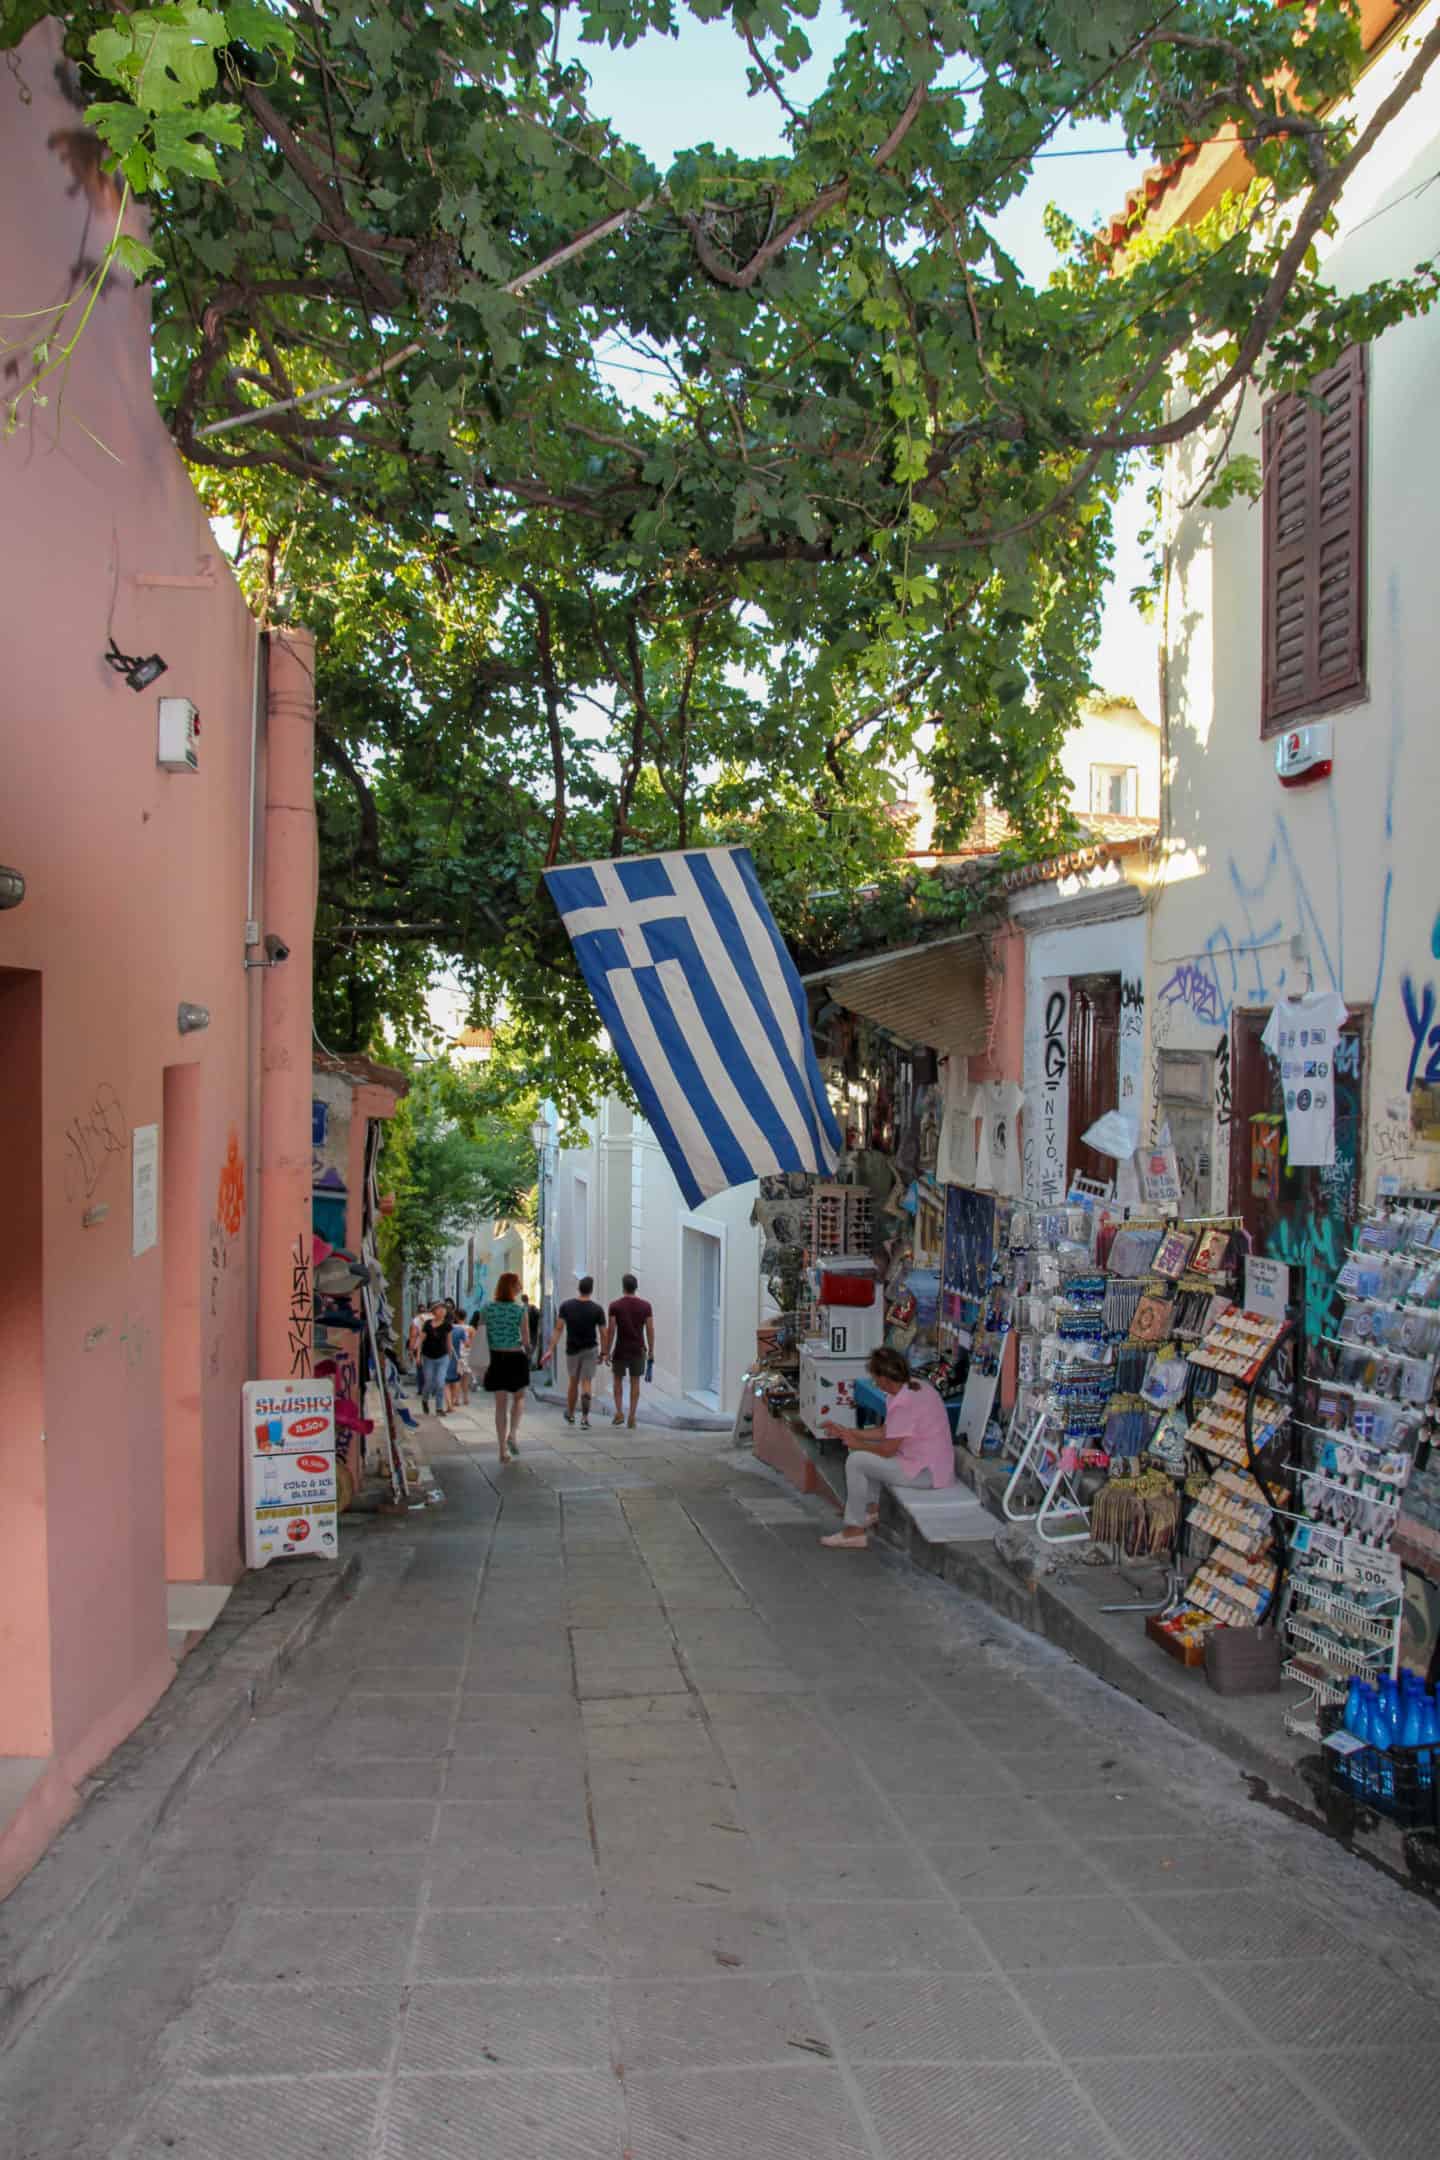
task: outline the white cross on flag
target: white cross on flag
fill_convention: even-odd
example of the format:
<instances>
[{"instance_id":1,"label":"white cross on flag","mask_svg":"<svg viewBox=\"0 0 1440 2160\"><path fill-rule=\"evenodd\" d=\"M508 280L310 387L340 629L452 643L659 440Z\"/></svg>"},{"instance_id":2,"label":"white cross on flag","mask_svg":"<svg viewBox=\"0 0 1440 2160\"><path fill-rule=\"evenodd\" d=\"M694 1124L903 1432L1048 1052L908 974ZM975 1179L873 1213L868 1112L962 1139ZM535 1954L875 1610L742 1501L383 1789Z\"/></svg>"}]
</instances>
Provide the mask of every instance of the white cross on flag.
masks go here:
<instances>
[{"instance_id":1,"label":"white cross on flag","mask_svg":"<svg viewBox=\"0 0 1440 2160\"><path fill-rule=\"evenodd\" d=\"M763 1175L784 1171L833 1172L842 1143L814 1056L804 992L762 892L748 849L724 848L595 861L543 873L614 1047L689 1205Z\"/></svg>"}]
</instances>

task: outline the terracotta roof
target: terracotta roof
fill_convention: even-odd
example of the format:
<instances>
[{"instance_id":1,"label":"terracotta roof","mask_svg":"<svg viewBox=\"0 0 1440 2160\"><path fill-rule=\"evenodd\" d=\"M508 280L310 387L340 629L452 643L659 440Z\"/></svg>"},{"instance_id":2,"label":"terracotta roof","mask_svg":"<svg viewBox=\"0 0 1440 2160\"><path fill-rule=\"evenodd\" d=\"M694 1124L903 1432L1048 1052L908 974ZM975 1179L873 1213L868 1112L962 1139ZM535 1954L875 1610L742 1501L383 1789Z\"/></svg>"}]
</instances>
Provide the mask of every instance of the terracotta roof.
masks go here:
<instances>
[{"instance_id":1,"label":"terracotta roof","mask_svg":"<svg viewBox=\"0 0 1440 2160\"><path fill-rule=\"evenodd\" d=\"M998 853L1014 836L1014 829L1005 813L991 805L983 805L974 819L960 848L936 859L943 860L965 859ZM1076 813L1076 822L1092 840L1112 842L1149 838L1158 831L1156 820L1102 813Z\"/></svg>"},{"instance_id":2,"label":"terracotta roof","mask_svg":"<svg viewBox=\"0 0 1440 2160\"><path fill-rule=\"evenodd\" d=\"M1127 193L1123 210L1113 217L1098 243L1102 256L1121 251L1132 231L1143 221L1207 145L1187 140L1167 162L1149 167L1138 184ZM1404 0L1359 0L1361 34L1366 54L1371 52L1409 10ZM1238 126L1229 122L1209 142L1216 145L1227 143L1243 151ZM1299 0L1277 0L1277 6L1295 7Z\"/></svg>"}]
</instances>

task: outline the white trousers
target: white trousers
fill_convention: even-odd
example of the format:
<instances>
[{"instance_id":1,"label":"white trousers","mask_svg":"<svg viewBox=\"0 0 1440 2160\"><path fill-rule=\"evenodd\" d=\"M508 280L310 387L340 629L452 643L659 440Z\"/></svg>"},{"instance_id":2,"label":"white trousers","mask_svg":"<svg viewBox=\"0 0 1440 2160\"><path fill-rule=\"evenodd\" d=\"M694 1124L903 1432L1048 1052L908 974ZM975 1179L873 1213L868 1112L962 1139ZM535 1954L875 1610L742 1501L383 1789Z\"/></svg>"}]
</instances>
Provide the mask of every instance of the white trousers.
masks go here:
<instances>
[{"instance_id":1,"label":"white trousers","mask_svg":"<svg viewBox=\"0 0 1440 2160\"><path fill-rule=\"evenodd\" d=\"M869 1452L852 1449L848 1455L846 1470L847 1495L844 1520L848 1527L864 1526L869 1507L877 1502L880 1487L929 1489L934 1483L928 1467L915 1474L909 1473L896 1456L883 1457Z\"/></svg>"}]
</instances>

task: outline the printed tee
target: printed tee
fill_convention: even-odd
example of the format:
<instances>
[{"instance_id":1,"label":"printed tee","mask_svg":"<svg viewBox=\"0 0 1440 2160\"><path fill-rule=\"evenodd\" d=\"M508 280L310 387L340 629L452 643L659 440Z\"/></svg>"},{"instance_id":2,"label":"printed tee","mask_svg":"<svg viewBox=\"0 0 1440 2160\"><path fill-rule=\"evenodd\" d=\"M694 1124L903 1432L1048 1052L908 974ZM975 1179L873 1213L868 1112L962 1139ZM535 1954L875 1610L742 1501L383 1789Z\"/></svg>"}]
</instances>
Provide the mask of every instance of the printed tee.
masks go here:
<instances>
[{"instance_id":1,"label":"printed tee","mask_svg":"<svg viewBox=\"0 0 1440 2160\"><path fill-rule=\"evenodd\" d=\"M1276 1004L1261 1038L1263 1047L1279 1062L1285 1107L1289 1167L1328 1167L1334 1162L1334 1059L1341 1031L1349 1015L1341 997L1334 990L1313 992Z\"/></svg>"},{"instance_id":2,"label":"printed tee","mask_svg":"<svg viewBox=\"0 0 1440 2160\"><path fill-rule=\"evenodd\" d=\"M997 1081L980 1088L981 1125L976 1157L974 1185L1002 1197L1015 1197L1019 1191L1019 1153L1016 1115L1024 1100L1023 1089L1015 1082Z\"/></svg>"},{"instance_id":3,"label":"printed tee","mask_svg":"<svg viewBox=\"0 0 1440 2160\"><path fill-rule=\"evenodd\" d=\"M935 1173L938 1182L971 1186L976 1183L975 1117L980 1089L968 1081L968 1061L964 1056L952 1055L946 1061L944 1106Z\"/></svg>"}]
</instances>

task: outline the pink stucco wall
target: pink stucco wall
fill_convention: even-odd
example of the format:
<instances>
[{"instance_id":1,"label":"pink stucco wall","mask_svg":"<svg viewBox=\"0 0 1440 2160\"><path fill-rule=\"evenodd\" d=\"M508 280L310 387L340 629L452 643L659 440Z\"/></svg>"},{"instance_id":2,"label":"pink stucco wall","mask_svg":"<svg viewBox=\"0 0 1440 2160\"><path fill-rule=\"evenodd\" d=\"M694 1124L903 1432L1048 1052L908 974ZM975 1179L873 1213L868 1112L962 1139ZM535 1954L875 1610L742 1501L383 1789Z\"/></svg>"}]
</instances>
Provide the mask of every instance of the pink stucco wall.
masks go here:
<instances>
[{"instance_id":1,"label":"pink stucco wall","mask_svg":"<svg viewBox=\"0 0 1440 2160\"><path fill-rule=\"evenodd\" d=\"M0 1756L48 1756L52 1810L167 1686L166 1579L232 1580L239 1570L239 1386L252 1373L261 977L244 970L256 631L151 400L147 300L117 276L96 311L63 390L0 446L0 615L3 631L0 860L26 877L24 904L0 914L0 1088L8 1173L37 1226L9 1256L0 1358L0 1489L7 1491L6 1586L0 1593ZM46 25L17 56L29 103L0 71L0 201L25 208L0 226L0 309L18 313L62 298L77 260L94 252L104 217L50 140L80 122L54 81L55 39ZM201 713L199 774L169 774L156 767L156 701L161 691L191 699ZM161 1127L159 1240L132 1256L132 1134ZM156 687L136 695L102 663L110 634L127 653L164 655L169 669ZM178 1033L181 1000L210 1008L205 1032ZM309 922L286 924L288 942L308 952ZM258 801L266 801L262 728Z\"/></svg>"}]
</instances>

